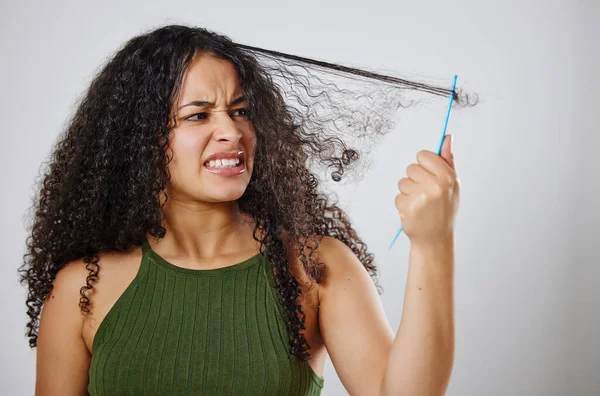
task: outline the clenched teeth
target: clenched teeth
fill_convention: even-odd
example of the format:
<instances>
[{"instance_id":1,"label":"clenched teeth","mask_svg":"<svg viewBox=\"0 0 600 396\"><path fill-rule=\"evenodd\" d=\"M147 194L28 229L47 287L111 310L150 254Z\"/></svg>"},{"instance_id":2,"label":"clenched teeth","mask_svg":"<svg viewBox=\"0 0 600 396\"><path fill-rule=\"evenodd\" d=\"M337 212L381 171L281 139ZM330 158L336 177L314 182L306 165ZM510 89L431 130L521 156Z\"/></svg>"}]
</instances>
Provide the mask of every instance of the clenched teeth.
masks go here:
<instances>
[{"instance_id":1,"label":"clenched teeth","mask_svg":"<svg viewBox=\"0 0 600 396\"><path fill-rule=\"evenodd\" d=\"M213 160L209 161L204 164L205 166L209 166L213 168L219 168L234 167L240 164L240 158L232 158L230 159L221 159Z\"/></svg>"}]
</instances>

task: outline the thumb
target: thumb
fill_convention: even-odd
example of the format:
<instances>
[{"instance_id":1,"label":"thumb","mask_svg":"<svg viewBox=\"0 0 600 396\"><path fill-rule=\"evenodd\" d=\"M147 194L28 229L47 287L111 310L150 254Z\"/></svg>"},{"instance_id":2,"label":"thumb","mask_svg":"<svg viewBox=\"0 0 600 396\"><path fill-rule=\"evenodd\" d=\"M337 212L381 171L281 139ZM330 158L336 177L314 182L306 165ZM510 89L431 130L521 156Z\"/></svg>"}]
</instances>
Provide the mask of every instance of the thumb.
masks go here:
<instances>
[{"instance_id":1,"label":"thumb","mask_svg":"<svg viewBox=\"0 0 600 396\"><path fill-rule=\"evenodd\" d=\"M454 158L454 155L452 151L452 138L453 138L451 134L447 134L444 138L444 139L440 155L448 164L454 171L455 169Z\"/></svg>"}]
</instances>

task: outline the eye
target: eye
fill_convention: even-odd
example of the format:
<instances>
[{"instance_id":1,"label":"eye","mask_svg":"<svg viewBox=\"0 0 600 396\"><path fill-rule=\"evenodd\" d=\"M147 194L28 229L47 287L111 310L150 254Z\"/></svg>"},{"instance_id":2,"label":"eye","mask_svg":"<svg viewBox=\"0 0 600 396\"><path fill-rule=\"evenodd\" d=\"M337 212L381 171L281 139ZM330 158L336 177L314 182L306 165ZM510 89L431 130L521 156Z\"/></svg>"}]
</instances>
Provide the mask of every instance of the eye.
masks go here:
<instances>
[{"instance_id":1,"label":"eye","mask_svg":"<svg viewBox=\"0 0 600 396\"><path fill-rule=\"evenodd\" d=\"M247 117L248 115L248 109L246 108L240 108L235 110L234 110L232 114L235 116L236 115L242 116L243 117ZM241 114L237 114L235 113L240 113L241 111Z\"/></svg>"},{"instance_id":2,"label":"eye","mask_svg":"<svg viewBox=\"0 0 600 396\"><path fill-rule=\"evenodd\" d=\"M193 120L191 121L198 120L202 120L207 119L208 116L207 113L203 112L199 113L197 113L192 115L185 118L185 120ZM195 119L192 117L197 117L195 116L199 116L199 117Z\"/></svg>"}]
</instances>

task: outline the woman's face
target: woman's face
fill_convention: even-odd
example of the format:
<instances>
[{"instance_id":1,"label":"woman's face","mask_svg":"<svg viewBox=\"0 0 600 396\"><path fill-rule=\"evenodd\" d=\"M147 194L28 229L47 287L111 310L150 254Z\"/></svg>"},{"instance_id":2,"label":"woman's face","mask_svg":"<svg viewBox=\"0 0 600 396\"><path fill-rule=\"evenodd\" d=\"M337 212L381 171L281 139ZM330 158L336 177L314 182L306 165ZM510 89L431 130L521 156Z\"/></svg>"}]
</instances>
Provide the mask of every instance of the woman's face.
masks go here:
<instances>
[{"instance_id":1,"label":"woman's face","mask_svg":"<svg viewBox=\"0 0 600 396\"><path fill-rule=\"evenodd\" d=\"M208 54L204 54L196 57L189 67L184 79L179 100L173 111L177 120L177 126L171 130L167 152L171 149L173 157L168 166L171 177L167 190L169 198L186 201L219 202L234 201L241 197L248 185L252 174L256 139L254 128L247 115L247 110L236 69L230 62Z\"/></svg>"}]
</instances>

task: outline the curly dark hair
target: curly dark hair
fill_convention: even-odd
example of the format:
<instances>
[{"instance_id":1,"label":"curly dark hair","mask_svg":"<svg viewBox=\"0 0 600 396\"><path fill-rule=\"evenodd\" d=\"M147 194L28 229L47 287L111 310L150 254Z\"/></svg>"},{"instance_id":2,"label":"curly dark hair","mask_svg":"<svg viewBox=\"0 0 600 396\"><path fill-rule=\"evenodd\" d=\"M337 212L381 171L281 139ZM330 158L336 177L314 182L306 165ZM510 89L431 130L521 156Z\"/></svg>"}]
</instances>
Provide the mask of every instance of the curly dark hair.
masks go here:
<instances>
[{"instance_id":1,"label":"curly dark hair","mask_svg":"<svg viewBox=\"0 0 600 396\"><path fill-rule=\"evenodd\" d=\"M237 70L248 104L248 114L255 128L257 139L254 168L249 185L238 203L241 210L255 220L254 237L275 272L276 287L280 300L286 311L291 354L304 362L309 358L309 347L303 334L305 315L299 302L301 287L289 270L282 233L291 241L306 272L312 281L324 282L327 268L312 255L324 236L334 237L349 247L360 260L382 294L373 255L352 227L346 213L327 195L319 191L319 178L309 169L310 161L331 171L330 178L337 182L360 159L358 150L349 147L339 136L356 137L363 150L394 125L387 115L402 106L400 93L407 89L448 97L453 91L356 69L235 43L227 37L198 27L169 25L160 27L131 39L111 57L94 78L52 152L31 211L33 215L23 263L19 270L21 283L29 285L26 303L29 321L26 327L31 349L36 347L38 322L44 301L51 291L57 272L70 261L83 258L89 273L80 292L80 311L89 314L87 293L98 278L100 252L127 251L132 245L141 246L147 233L157 238L164 237L162 202L170 175L165 166L170 160L165 151L169 140L171 108L180 93L183 76L195 54L211 53L232 63ZM341 89L331 81L335 77L362 84L360 89ZM468 98L454 91L454 101L462 105ZM329 83L322 78L328 72Z\"/></svg>"}]
</instances>

